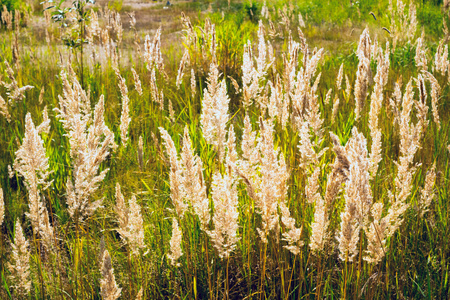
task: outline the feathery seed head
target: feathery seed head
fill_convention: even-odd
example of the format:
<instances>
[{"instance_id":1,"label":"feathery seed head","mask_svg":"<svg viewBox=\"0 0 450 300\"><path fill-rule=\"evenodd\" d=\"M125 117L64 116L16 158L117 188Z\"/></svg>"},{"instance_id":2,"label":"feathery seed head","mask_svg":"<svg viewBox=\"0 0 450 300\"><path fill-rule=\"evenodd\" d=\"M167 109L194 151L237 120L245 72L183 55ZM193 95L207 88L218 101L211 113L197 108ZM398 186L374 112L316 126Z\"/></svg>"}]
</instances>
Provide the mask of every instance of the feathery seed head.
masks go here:
<instances>
[{"instance_id":1,"label":"feathery seed head","mask_svg":"<svg viewBox=\"0 0 450 300\"><path fill-rule=\"evenodd\" d=\"M114 271L113 266L112 268L111 258L108 250L104 250L101 267L101 273L102 277L100 280L101 295L104 300L115 300L119 298L121 294L121 288L119 288L115 280Z\"/></svg>"},{"instance_id":2,"label":"feathery seed head","mask_svg":"<svg viewBox=\"0 0 450 300\"><path fill-rule=\"evenodd\" d=\"M16 290L17 294L23 296L27 295L30 291L31 287L30 272L30 261L29 244L26 238L23 233L22 227L20 223L19 219L17 219L15 229L15 234L14 243L12 243L11 262L6 265L11 274L10 276L15 285L12 287Z\"/></svg>"},{"instance_id":3,"label":"feathery seed head","mask_svg":"<svg viewBox=\"0 0 450 300\"><path fill-rule=\"evenodd\" d=\"M208 232L214 245L218 252L220 258L225 259L229 258L232 251L236 248L236 244L239 239L237 234L238 226L238 194L236 184L233 179L229 174L223 175L217 173L213 175L212 192L212 198L214 205L214 212L213 221L215 228L214 230Z\"/></svg>"},{"instance_id":4,"label":"feathery seed head","mask_svg":"<svg viewBox=\"0 0 450 300\"><path fill-rule=\"evenodd\" d=\"M163 143L169 156L170 162L170 174L169 172L171 199L177 214L181 219L184 215L184 213L187 209L187 205L184 200L185 196L184 182L182 166L178 159L177 150L173 141L170 135L165 129L160 127L161 136L163 140Z\"/></svg>"},{"instance_id":5,"label":"feathery seed head","mask_svg":"<svg viewBox=\"0 0 450 300\"><path fill-rule=\"evenodd\" d=\"M182 240L182 233L180 229L179 230L178 222L176 218L173 218L172 227L172 236L170 242L170 254L167 255L170 260L172 265L174 266L178 266L180 265L177 261L183 254L181 246Z\"/></svg>"},{"instance_id":6,"label":"feathery seed head","mask_svg":"<svg viewBox=\"0 0 450 300\"><path fill-rule=\"evenodd\" d=\"M202 105L201 124L204 137L209 144L213 145L218 153L219 161L223 159L224 155L226 135L226 123L228 120L228 105L230 100L227 94L225 79L219 83L219 73L216 65L213 63L211 66L211 70L208 79L208 88L204 90L204 97L202 101Z\"/></svg>"}]
</instances>

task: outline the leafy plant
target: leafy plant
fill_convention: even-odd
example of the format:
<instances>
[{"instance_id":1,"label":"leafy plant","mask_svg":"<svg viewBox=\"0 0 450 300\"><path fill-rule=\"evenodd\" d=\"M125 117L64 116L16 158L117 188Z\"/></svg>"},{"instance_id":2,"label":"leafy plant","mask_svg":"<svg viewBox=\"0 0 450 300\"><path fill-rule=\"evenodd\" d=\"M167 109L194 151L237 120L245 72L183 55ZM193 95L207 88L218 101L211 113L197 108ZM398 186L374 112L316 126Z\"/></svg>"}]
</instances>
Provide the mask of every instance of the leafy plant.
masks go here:
<instances>
[{"instance_id":1,"label":"leafy plant","mask_svg":"<svg viewBox=\"0 0 450 300\"><path fill-rule=\"evenodd\" d=\"M67 0L61 0L55 4L55 0L50 0L42 2L50 4L46 9L47 10L52 9L52 18L55 23L59 23L62 29L69 33L61 38L65 45L70 48L79 50L80 56L79 64L81 84L84 86L84 60L83 55L84 49L84 45L88 43L86 36L86 26L89 22L91 14L92 5L95 4L95 0L75 0L72 2L72 6L66 7L61 7Z\"/></svg>"}]
</instances>

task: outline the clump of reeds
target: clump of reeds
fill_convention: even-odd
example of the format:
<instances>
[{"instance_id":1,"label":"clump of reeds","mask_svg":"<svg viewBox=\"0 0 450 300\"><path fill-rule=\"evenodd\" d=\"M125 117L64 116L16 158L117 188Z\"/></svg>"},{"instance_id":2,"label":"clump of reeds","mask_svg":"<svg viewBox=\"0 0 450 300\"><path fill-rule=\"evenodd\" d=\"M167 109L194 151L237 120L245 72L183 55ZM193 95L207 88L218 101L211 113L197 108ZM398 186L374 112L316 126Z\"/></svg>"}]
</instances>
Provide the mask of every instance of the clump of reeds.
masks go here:
<instances>
[{"instance_id":1,"label":"clump of reeds","mask_svg":"<svg viewBox=\"0 0 450 300\"><path fill-rule=\"evenodd\" d=\"M260 130L261 137L258 139L255 150L255 139L249 121L246 129L244 132L244 137L242 148L244 153L243 160L238 162L238 173L243 179L247 186L249 195L253 200L258 211L262 219L262 228L256 228L261 239L264 243L268 243L267 237L270 231L279 228L278 215L277 211L279 202L284 201L287 195L287 188L286 183L289 175L283 153L274 146L273 127L270 121L266 121L260 120Z\"/></svg>"},{"instance_id":2,"label":"clump of reeds","mask_svg":"<svg viewBox=\"0 0 450 300\"><path fill-rule=\"evenodd\" d=\"M384 256L386 252L385 246L387 239L393 235L403 222L403 216L410 205L407 200L411 193L413 176L417 167L412 165L415 154L419 148L423 127L424 121L419 119L416 125L411 123L411 112L414 101L413 102L414 93L412 87L412 79L407 84L402 100L402 109L399 116L400 138L400 156L397 163L397 173L394 182L395 187L394 192L388 192L390 205L385 216L382 216L384 204L380 202L374 203L372 211L373 221L366 230L368 242L368 250L364 259L372 263L378 263ZM424 191L424 199L428 198L431 193L431 186L432 178L430 176L428 186ZM425 98L424 89L419 84L420 97ZM424 204L428 201L424 200Z\"/></svg>"},{"instance_id":3,"label":"clump of reeds","mask_svg":"<svg viewBox=\"0 0 450 300\"><path fill-rule=\"evenodd\" d=\"M310 125L316 135L321 136L321 130L323 121L319 107L319 102L317 93L318 85L320 80L321 74L317 75L314 81L312 81L324 52L323 48L309 55L306 49L304 51L303 65L295 76L295 68L293 71L291 83L292 84L291 88L292 113L291 120L297 123L297 128L300 128L299 121L304 119L309 122Z\"/></svg>"},{"instance_id":4,"label":"clump of reeds","mask_svg":"<svg viewBox=\"0 0 450 300\"><path fill-rule=\"evenodd\" d=\"M63 93L64 97L59 96L60 108L56 110L69 138L70 150L70 155L72 160L73 174L73 178L68 178L67 183L67 201L69 214L76 220L82 219L92 214L100 205L102 200L92 201L90 199L91 194L97 190L100 182L105 178L108 168L98 173L101 164L116 146L114 142L114 135L105 124L104 117L104 98L102 95L96 105L92 116L89 96L82 88L75 76L71 75L72 84L70 83L65 73L62 73L63 85Z\"/></svg>"}]
</instances>

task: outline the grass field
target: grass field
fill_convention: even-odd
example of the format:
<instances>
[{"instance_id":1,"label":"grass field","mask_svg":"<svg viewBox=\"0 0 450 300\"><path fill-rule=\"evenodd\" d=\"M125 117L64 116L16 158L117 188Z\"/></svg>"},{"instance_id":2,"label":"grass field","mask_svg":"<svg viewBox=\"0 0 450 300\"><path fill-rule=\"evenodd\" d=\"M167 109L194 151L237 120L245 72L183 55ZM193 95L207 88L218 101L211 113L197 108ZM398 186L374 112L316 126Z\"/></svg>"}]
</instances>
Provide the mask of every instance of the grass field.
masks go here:
<instances>
[{"instance_id":1,"label":"grass field","mask_svg":"<svg viewBox=\"0 0 450 300\"><path fill-rule=\"evenodd\" d=\"M169 7L163 2L112 1L36 2L1 0L0 79L0 299L432 299L449 299L450 219L450 113L450 67L448 53L450 6L449 1L335 1L308 0L288 1L173 1Z\"/></svg>"}]
</instances>

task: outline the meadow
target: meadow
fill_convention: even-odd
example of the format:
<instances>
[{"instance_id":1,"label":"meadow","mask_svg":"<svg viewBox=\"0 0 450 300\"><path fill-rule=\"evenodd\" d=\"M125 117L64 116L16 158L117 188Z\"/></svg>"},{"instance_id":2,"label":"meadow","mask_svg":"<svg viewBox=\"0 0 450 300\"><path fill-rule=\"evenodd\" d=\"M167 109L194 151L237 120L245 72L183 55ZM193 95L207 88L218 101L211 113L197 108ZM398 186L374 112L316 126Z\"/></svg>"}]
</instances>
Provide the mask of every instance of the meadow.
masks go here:
<instances>
[{"instance_id":1,"label":"meadow","mask_svg":"<svg viewBox=\"0 0 450 300\"><path fill-rule=\"evenodd\" d=\"M0 0L0 299L446 299L450 298L449 276L450 242L450 124L449 1L382 0L352 1L291 0L257 1L237 0L161 1L66 1Z\"/></svg>"}]
</instances>

